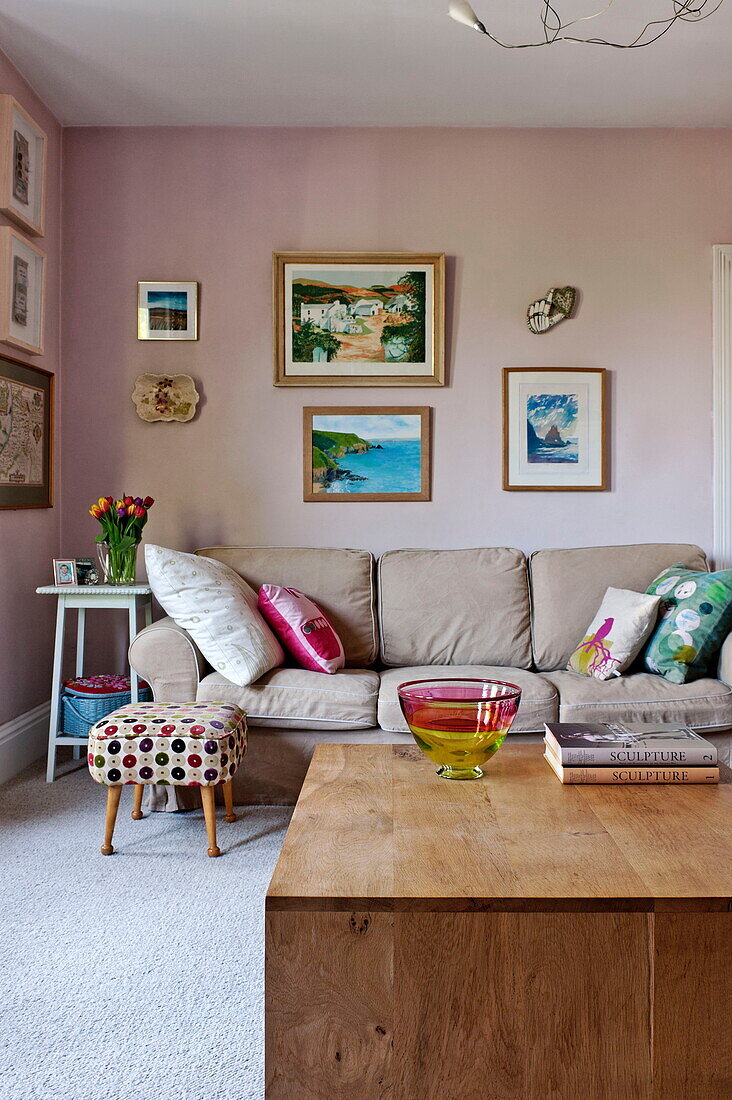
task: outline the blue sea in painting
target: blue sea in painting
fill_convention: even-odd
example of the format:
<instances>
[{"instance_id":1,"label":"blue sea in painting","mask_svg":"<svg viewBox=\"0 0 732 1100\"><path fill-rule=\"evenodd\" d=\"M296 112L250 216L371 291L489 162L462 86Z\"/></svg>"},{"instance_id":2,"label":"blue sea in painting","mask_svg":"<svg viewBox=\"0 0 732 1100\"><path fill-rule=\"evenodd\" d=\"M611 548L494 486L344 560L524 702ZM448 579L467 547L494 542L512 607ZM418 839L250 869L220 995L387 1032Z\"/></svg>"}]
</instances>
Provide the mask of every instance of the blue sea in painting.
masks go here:
<instances>
[{"instance_id":1,"label":"blue sea in painting","mask_svg":"<svg viewBox=\"0 0 732 1100\"><path fill-rule=\"evenodd\" d=\"M369 439L372 444L380 444L381 450L376 447L362 454L348 454L337 460L338 466L366 479L365 481L350 481L338 480L329 484L328 491L334 493L415 493L421 490L420 440Z\"/></svg>"},{"instance_id":2,"label":"blue sea in painting","mask_svg":"<svg viewBox=\"0 0 732 1100\"><path fill-rule=\"evenodd\" d=\"M540 443L536 443L528 452L527 458L529 463L578 463L578 438L571 438L566 441L566 446L551 446Z\"/></svg>"}]
</instances>

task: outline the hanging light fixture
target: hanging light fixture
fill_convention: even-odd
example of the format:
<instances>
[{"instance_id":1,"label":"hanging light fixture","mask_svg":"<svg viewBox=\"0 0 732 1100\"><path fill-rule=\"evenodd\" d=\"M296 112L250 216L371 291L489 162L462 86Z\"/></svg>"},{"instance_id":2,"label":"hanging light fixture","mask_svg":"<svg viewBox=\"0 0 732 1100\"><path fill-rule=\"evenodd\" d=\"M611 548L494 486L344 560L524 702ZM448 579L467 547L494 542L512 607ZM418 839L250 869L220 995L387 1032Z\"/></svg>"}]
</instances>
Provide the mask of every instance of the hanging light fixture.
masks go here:
<instances>
[{"instance_id":1,"label":"hanging light fixture","mask_svg":"<svg viewBox=\"0 0 732 1100\"><path fill-rule=\"evenodd\" d=\"M603 8L586 16L563 22L558 10L559 0L542 0L540 7L540 19L543 37L534 42L510 43L502 40L490 31L478 17L468 0L450 0L448 13L452 19L477 31L501 47L508 49L524 49L550 45L560 42L609 46L618 49L634 49L649 45L667 33L676 22L700 22L715 13L725 0L669 0L673 11L664 18L649 21L635 38L628 42L615 42L599 37L582 37L576 32L572 34L565 33L579 24L601 17L613 6L615 0L610 0Z\"/></svg>"}]
</instances>

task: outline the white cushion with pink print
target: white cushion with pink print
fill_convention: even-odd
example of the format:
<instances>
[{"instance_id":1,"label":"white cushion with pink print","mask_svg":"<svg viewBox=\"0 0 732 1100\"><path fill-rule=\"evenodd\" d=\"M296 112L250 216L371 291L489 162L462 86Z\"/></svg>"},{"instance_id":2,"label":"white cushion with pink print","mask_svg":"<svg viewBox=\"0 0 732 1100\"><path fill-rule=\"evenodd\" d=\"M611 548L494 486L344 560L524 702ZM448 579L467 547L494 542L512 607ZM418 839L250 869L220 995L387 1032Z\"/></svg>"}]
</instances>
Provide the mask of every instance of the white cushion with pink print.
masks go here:
<instances>
[{"instance_id":1,"label":"white cushion with pink print","mask_svg":"<svg viewBox=\"0 0 732 1100\"><path fill-rule=\"evenodd\" d=\"M258 599L259 610L284 647L301 667L312 671L332 674L345 666L345 656L343 646L339 637L329 620L315 603L297 589L266 584L260 588Z\"/></svg>"}]
</instances>

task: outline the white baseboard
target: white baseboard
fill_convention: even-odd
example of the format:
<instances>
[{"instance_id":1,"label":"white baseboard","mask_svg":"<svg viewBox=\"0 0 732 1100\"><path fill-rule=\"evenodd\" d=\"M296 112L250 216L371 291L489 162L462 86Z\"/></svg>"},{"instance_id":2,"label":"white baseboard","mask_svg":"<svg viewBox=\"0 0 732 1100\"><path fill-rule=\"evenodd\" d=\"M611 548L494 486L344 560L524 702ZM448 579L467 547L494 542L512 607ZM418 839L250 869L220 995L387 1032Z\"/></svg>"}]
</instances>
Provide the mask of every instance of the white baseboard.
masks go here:
<instances>
[{"instance_id":1,"label":"white baseboard","mask_svg":"<svg viewBox=\"0 0 732 1100\"><path fill-rule=\"evenodd\" d=\"M10 721L0 725L0 784L12 778L35 760L44 755L47 747L50 710L50 701L41 704Z\"/></svg>"}]
</instances>

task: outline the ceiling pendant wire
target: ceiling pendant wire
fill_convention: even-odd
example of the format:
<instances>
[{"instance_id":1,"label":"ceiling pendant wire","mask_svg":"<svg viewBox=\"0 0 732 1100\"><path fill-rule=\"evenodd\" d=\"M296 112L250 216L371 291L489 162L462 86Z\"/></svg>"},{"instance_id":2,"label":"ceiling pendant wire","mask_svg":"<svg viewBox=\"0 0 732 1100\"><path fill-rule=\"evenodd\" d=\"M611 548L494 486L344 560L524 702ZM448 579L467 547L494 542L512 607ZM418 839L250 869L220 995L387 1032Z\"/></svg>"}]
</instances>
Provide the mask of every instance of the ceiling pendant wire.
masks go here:
<instances>
[{"instance_id":1,"label":"ceiling pendant wire","mask_svg":"<svg viewBox=\"0 0 732 1100\"><path fill-rule=\"evenodd\" d=\"M663 18L649 21L632 41L625 43L616 42L599 37L584 38L563 33L579 24L593 20L607 13L616 0L609 0L605 6L592 14L564 22L551 0L542 0L539 16L544 34L543 40L524 43L511 43L501 40L482 23L467 0L450 0L449 15L457 21L474 29L504 49L529 49L553 44L560 41L575 44L602 45L617 49L639 49L656 42L672 28L676 22L700 22L710 17L720 8L725 0L672 0L673 14ZM647 33L657 27L662 28L646 38Z\"/></svg>"}]
</instances>

